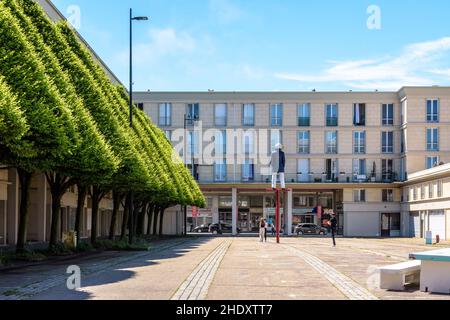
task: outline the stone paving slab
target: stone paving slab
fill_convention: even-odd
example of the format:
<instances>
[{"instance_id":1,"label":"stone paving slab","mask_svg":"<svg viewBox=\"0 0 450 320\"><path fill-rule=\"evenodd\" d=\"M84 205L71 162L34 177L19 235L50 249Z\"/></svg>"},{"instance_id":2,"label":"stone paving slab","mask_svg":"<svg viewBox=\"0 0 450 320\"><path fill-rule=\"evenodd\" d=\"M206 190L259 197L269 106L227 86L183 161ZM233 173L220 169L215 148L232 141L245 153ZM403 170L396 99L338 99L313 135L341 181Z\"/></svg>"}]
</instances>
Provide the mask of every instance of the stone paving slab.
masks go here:
<instances>
[{"instance_id":1,"label":"stone paving slab","mask_svg":"<svg viewBox=\"0 0 450 320\"><path fill-rule=\"evenodd\" d=\"M68 290L64 285L60 285L33 297L34 300L105 300L168 300L172 297L183 281L187 278L194 268L210 254L219 244L219 240L211 239L206 240L202 239L198 241L191 241L157 253L151 253L144 257L133 259L106 269L96 275L83 277L81 290L74 291Z\"/></svg>"},{"instance_id":2,"label":"stone paving slab","mask_svg":"<svg viewBox=\"0 0 450 320\"><path fill-rule=\"evenodd\" d=\"M63 263L59 263L54 266L42 265L34 267L30 267L25 270L12 271L4 273L0 282L0 300L17 300L28 299L38 294L46 291L54 287L62 285L65 286L68 276L66 272L68 266L76 264L80 267L82 276L94 276L98 273L106 270L120 264L137 259L184 244L191 240L181 239L175 239L159 243L157 246L145 252L111 253L102 254L98 257L91 257L85 260L82 259L78 262L74 261L67 261ZM45 268L45 272L41 272Z\"/></svg>"},{"instance_id":3,"label":"stone paving slab","mask_svg":"<svg viewBox=\"0 0 450 320\"><path fill-rule=\"evenodd\" d=\"M345 299L346 297L321 275L309 265L277 244L272 240L267 243L259 243L257 239L236 239L224 258L208 293L208 300L324 300Z\"/></svg>"},{"instance_id":4,"label":"stone paving slab","mask_svg":"<svg viewBox=\"0 0 450 320\"><path fill-rule=\"evenodd\" d=\"M188 278L180 287L171 300L203 300L206 298L211 283L222 260L231 244L231 241L224 241L205 259L199 265L191 274Z\"/></svg>"}]
</instances>

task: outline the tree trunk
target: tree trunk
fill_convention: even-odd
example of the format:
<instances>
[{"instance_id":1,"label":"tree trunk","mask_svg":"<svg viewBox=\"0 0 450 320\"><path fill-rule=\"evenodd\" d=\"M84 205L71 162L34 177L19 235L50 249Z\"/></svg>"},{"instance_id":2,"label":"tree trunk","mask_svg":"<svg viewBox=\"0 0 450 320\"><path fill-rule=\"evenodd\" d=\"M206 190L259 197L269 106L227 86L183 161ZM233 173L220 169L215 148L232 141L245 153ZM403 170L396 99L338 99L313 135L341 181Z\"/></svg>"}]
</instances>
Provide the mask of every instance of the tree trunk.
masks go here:
<instances>
[{"instance_id":1,"label":"tree trunk","mask_svg":"<svg viewBox=\"0 0 450 320\"><path fill-rule=\"evenodd\" d=\"M160 210L160 207L157 206L155 209L153 216L153 235L157 235L158 218Z\"/></svg>"},{"instance_id":2,"label":"tree trunk","mask_svg":"<svg viewBox=\"0 0 450 320\"><path fill-rule=\"evenodd\" d=\"M142 204L138 201L136 201L134 202L133 211L133 234L136 235L137 235L137 227L138 221L141 205Z\"/></svg>"},{"instance_id":3,"label":"tree trunk","mask_svg":"<svg viewBox=\"0 0 450 320\"><path fill-rule=\"evenodd\" d=\"M91 244L95 244L97 240L97 226L99 206L100 202L105 195L105 193L101 191L99 186L93 186L92 191L91 197L92 201L92 220L91 227L92 225L91 232Z\"/></svg>"},{"instance_id":4,"label":"tree trunk","mask_svg":"<svg viewBox=\"0 0 450 320\"><path fill-rule=\"evenodd\" d=\"M148 209L147 216L148 216L147 227L147 236L150 236L151 234L151 230L153 218L154 213L155 209L155 207L154 205L150 205Z\"/></svg>"},{"instance_id":5,"label":"tree trunk","mask_svg":"<svg viewBox=\"0 0 450 320\"><path fill-rule=\"evenodd\" d=\"M160 213L159 230L159 237L162 237L163 235L164 216L166 208L164 207L162 208L161 209Z\"/></svg>"},{"instance_id":6,"label":"tree trunk","mask_svg":"<svg viewBox=\"0 0 450 320\"><path fill-rule=\"evenodd\" d=\"M23 253L25 249L25 246L27 238L27 232L29 216L28 208L29 204L29 191L32 177L32 173L26 171L22 169L18 168L17 170L19 177L21 192L21 197L19 213L19 220L18 239L16 249L16 253Z\"/></svg>"},{"instance_id":7,"label":"tree trunk","mask_svg":"<svg viewBox=\"0 0 450 320\"><path fill-rule=\"evenodd\" d=\"M143 235L144 237L145 227L145 217L147 212L148 204L145 202L144 202L141 209L139 214L138 225L137 234L142 237Z\"/></svg>"},{"instance_id":8,"label":"tree trunk","mask_svg":"<svg viewBox=\"0 0 450 320\"><path fill-rule=\"evenodd\" d=\"M121 235L120 240L122 241L125 239L128 226L130 201L131 201L130 193L129 192L126 196L125 204L124 209L124 213L123 217Z\"/></svg>"},{"instance_id":9,"label":"tree trunk","mask_svg":"<svg viewBox=\"0 0 450 320\"><path fill-rule=\"evenodd\" d=\"M123 198L123 194L119 192L114 191L113 194L113 209L109 233L109 240L114 240L116 231L116 226L118 211L119 211L121 202Z\"/></svg>"},{"instance_id":10,"label":"tree trunk","mask_svg":"<svg viewBox=\"0 0 450 320\"><path fill-rule=\"evenodd\" d=\"M87 193L88 188L86 186L79 184L77 184L78 193L77 202L76 216L75 227L77 246L79 245L81 234L81 222L84 209L85 201Z\"/></svg>"},{"instance_id":11,"label":"tree trunk","mask_svg":"<svg viewBox=\"0 0 450 320\"><path fill-rule=\"evenodd\" d=\"M73 180L70 180L70 177L62 176L58 173L46 173L47 181L49 183L52 196L52 210L51 231L50 238L49 249L55 247L58 241L58 227L60 226L61 204L61 200L63 196L66 192L69 187L73 184Z\"/></svg>"}]
</instances>

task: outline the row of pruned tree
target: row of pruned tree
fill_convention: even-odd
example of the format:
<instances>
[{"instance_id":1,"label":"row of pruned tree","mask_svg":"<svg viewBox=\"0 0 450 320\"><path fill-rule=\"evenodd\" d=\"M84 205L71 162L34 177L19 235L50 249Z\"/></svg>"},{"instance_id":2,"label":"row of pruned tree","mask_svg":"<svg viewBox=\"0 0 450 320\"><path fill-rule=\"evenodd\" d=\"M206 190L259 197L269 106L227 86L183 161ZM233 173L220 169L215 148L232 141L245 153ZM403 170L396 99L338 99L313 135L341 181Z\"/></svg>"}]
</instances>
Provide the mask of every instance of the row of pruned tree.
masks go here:
<instances>
[{"instance_id":1,"label":"row of pruned tree","mask_svg":"<svg viewBox=\"0 0 450 320\"><path fill-rule=\"evenodd\" d=\"M29 213L28 207L30 184L33 174L45 173L52 197L52 212L50 246L56 246L61 207L61 199L71 186L76 185L78 190L78 202L75 231L80 231L80 223L86 195L90 195L92 202L92 226L91 241L95 242L97 238L97 220L100 201L112 191L114 207L110 233L111 237L115 234L115 222L122 202L126 202L122 227L122 238L126 232L129 225L134 225L137 233L142 233L146 213L151 217L163 215L166 208L176 205L189 205L204 206L205 200L199 188L178 157L173 156L172 147L162 131L158 129L142 111L135 107L133 127L129 127L129 97L124 88L113 84L105 72L66 21L56 23L51 21L41 7L32 0L1 0L0 8L0 163L17 168L21 188L19 228L17 248L19 252L25 248ZM128 209L132 200L135 214L131 215ZM137 220L130 224L129 216L134 216ZM134 196L131 200L129 191L133 191Z\"/></svg>"}]
</instances>

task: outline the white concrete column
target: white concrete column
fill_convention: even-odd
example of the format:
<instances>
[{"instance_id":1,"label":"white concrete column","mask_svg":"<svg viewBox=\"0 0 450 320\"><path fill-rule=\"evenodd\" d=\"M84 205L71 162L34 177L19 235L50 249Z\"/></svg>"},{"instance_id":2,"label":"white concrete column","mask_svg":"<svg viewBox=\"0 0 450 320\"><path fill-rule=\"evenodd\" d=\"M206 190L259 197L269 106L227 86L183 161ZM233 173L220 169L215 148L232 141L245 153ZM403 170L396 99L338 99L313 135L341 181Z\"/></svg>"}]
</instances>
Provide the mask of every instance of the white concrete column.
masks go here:
<instances>
[{"instance_id":1,"label":"white concrete column","mask_svg":"<svg viewBox=\"0 0 450 320\"><path fill-rule=\"evenodd\" d=\"M291 190L290 189L287 193L287 221L286 225L287 225L285 232L288 236L292 235L293 214L293 191Z\"/></svg>"},{"instance_id":2,"label":"white concrete column","mask_svg":"<svg viewBox=\"0 0 450 320\"><path fill-rule=\"evenodd\" d=\"M17 172L14 168L8 170L8 181L11 183L8 186L7 216L7 238L8 244L13 245L17 243L18 232L19 212L19 181Z\"/></svg>"},{"instance_id":3,"label":"white concrete column","mask_svg":"<svg viewBox=\"0 0 450 320\"><path fill-rule=\"evenodd\" d=\"M219 220L219 197L218 195L214 195L212 199L212 209L211 207L212 215L212 222L213 224L221 222Z\"/></svg>"},{"instance_id":4,"label":"white concrete column","mask_svg":"<svg viewBox=\"0 0 450 320\"><path fill-rule=\"evenodd\" d=\"M238 197L237 188L233 188L232 191L232 231L233 235L237 235L238 211Z\"/></svg>"}]
</instances>

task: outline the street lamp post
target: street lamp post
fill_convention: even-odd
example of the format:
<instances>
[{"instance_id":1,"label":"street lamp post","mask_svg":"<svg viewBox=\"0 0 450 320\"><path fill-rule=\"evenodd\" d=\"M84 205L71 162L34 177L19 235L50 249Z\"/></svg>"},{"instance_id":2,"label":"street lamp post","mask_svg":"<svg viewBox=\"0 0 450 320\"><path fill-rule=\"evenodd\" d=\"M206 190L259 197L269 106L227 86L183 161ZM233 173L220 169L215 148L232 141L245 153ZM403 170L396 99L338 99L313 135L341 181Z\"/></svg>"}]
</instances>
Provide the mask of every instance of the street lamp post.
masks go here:
<instances>
[{"instance_id":1,"label":"street lamp post","mask_svg":"<svg viewBox=\"0 0 450 320\"><path fill-rule=\"evenodd\" d=\"M133 17L132 8L130 8L130 29L129 27L130 33L130 53L129 57L130 59L130 63L129 78L130 76L129 93L130 97L129 102L129 122L130 128L133 128L133 66L132 62L133 55L132 57L133 52L132 43L133 38L132 35L132 23L134 20L141 21L147 21L148 17L143 16ZM130 188L129 197L130 197L129 204L129 214L130 220L129 240L130 244L133 243L134 229L134 221L133 198L133 192Z\"/></svg>"},{"instance_id":2,"label":"street lamp post","mask_svg":"<svg viewBox=\"0 0 450 320\"><path fill-rule=\"evenodd\" d=\"M191 125L192 123L195 128L195 121L198 121L198 117L194 115L190 114L185 114L184 117L184 136L185 134L184 143L184 161L186 169L188 169L187 158L187 133L186 135L188 121ZM191 173L194 178L195 174L194 163L194 140L194 136L192 136L191 139ZM186 236L187 234L187 207L185 204L184 209L184 222L185 230L184 232Z\"/></svg>"}]
</instances>

